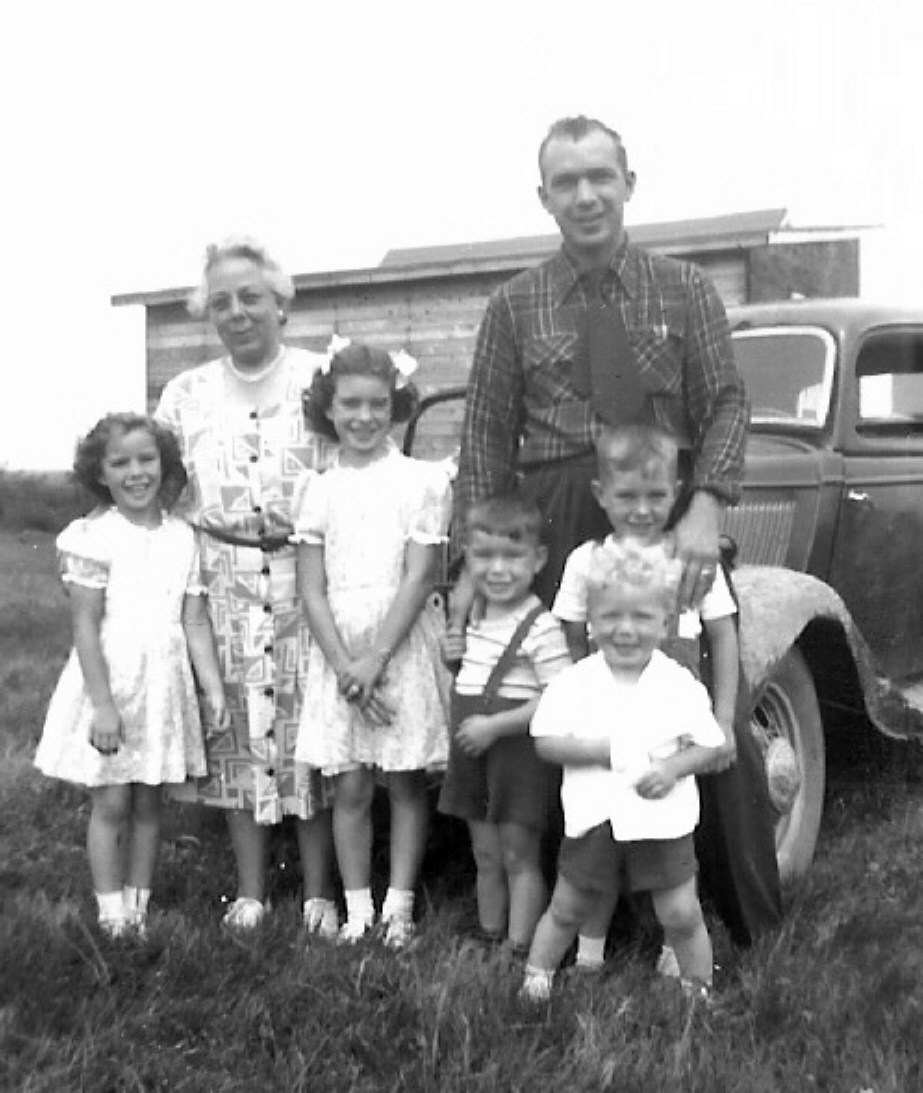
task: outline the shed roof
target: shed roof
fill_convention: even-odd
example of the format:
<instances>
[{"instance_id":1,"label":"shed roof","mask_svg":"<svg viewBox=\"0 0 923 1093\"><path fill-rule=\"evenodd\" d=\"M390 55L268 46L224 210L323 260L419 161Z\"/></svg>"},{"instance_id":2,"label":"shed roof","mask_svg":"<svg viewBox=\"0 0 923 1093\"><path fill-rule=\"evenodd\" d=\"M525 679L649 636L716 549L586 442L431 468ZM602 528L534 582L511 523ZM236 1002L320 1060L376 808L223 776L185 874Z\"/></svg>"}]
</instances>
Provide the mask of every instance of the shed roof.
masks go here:
<instances>
[{"instance_id":1,"label":"shed roof","mask_svg":"<svg viewBox=\"0 0 923 1093\"><path fill-rule=\"evenodd\" d=\"M630 226L628 232L634 243L667 252L678 250L702 251L766 243L772 235L786 227L787 209L780 208L722 215L713 217ZM421 264L444 263L450 264L460 261L488 261L492 259L527 258L537 261L553 252L560 244L560 235L552 234L460 244L395 249L387 252L380 267L411 267Z\"/></svg>"},{"instance_id":2,"label":"shed roof","mask_svg":"<svg viewBox=\"0 0 923 1093\"><path fill-rule=\"evenodd\" d=\"M560 244L559 234L550 234L471 243L394 249L387 252L379 266L370 268L306 273L294 275L295 289L312 291L385 283L421 281L452 276L475 275L489 271L513 273L550 255ZM778 234L790 231L787 209L777 208L693 219L629 226L632 241L664 253L700 253L757 246L772 242ZM111 302L115 306L135 304L151 306L185 302L191 290L190 285L170 288L113 295ZM830 233L833 229L800 229L798 235L809 236L815 232Z\"/></svg>"}]
</instances>

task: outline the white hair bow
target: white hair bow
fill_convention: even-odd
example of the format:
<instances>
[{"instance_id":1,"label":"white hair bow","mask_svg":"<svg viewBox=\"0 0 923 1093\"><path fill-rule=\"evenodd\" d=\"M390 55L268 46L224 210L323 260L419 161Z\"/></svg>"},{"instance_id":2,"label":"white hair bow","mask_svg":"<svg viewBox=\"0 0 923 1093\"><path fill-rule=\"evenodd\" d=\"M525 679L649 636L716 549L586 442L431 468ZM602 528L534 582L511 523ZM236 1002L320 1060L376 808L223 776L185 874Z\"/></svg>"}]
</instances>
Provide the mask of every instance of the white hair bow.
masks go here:
<instances>
[{"instance_id":1,"label":"white hair bow","mask_svg":"<svg viewBox=\"0 0 923 1093\"><path fill-rule=\"evenodd\" d=\"M406 386L409 379L417 370L419 366L418 361L403 349L388 354L394 367L398 374L395 383L395 388L400 389ZM321 373L325 375L329 373L333 357L351 344L351 340L334 332L327 347L326 354L326 359L320 366Z\"/></svg>"},{"instance_id":2,"label":"white hair bow","mask_svg":"<svg viewBox=\"0 0 923 1093\"><path fill-rule=\"evenodd\" d=\"M333 357L339 352L347 347L351 344L351 339L339 335L338 333L334 332L328 345L326 351L326 361L320 367L321 373L325 375L329 373L330 368Z\"/></svg>"},{"instance_id":3,"label":"white hair bow","mask_svg":"<svg viewBox=\"0 0 923 1093\"><path fill-rule=\"evenodd\" d=\"M398 374L395 384L395 387L399 389L406 386L410 378L417 370L419 366L418 361L402 348L394 353L390 353L391 360Z\"/></svg>"}]
</instances>

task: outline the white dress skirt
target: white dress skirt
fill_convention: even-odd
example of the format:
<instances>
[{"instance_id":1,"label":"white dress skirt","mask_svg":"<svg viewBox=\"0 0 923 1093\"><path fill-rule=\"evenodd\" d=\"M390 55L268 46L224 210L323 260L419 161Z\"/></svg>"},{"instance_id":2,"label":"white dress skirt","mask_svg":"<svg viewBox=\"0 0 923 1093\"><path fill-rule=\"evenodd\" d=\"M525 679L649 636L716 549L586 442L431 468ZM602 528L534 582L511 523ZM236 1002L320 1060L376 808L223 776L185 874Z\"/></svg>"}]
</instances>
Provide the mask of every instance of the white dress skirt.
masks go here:
<instances>
[{"instance_id":1,"label":"white dress skirt","mask_svg":"<svg viewBox=\"0 0 923 1093\"><path fill-rule=\"evenodd\" d=\"M444 466L407 458L390 443L381 458L362 468L343 467L337 460L325 473L309 472L299 485L293 507L296 540L323 545L329 602L338 631L353 656L375 647L379 628L394 600L404 572L408 543L435 544L445 541L450 505L449 477ZM435 602L428 602L394 653L381 684L382 697L395 713L388 726L371 725L356 706L347 702L339 691L336 675L316 641L310 647L303 707L295 757L331 776L364 765L386 772L443 769L448 753L448 708L450 681L440 655L441 611Z\"/></svg>"},{"instance_id":2,"label":"white dress skirt","mask_svg":"<svg viewBox=\"0 0 923 1093\"><path fill-rule=\"evenodd\" d=\"M125 740L115 755L103 756L89 743L93 712L76 651L72 650L53 695L34 762L47 775L91 787L133 783L153 785L183 782L187 777L204 774L206 767L199 708L181 615L186 594L204 594L194 533L185 522L166 514L161 525L153 530L132 524L113 507L74 522L63 531L57 541L62 580L67 584L104 590L105 606L101 626L101 642L113 698L121 717Z\"/></svg>"}]
</instances>

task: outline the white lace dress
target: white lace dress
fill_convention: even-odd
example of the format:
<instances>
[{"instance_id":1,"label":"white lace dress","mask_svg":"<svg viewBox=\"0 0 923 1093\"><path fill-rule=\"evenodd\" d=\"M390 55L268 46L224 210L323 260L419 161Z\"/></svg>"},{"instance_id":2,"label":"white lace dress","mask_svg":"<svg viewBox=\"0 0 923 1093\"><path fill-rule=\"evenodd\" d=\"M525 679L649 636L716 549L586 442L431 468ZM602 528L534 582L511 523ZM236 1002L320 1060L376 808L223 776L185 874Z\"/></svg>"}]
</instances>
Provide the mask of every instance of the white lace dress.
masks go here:
<instances>
[{"instance_id":1,"label":"white lace dress","mask_svg":"<svg viewBox=\"0 0 923 1093\"><path fill-rule=\"evenodd\" d=\"M185 594L203 594L194 534L186 523L167 514L157 529L137 527L112 508L71 523L56 540L63 581L105 591L105 607L101 627L102 650L109 670L111 692L122 720L126 740L114 756L102 756L89 742L93 712L75 649L71 653L50 703L35 763L45 774L92 787L139 782L154 785L183 782L190 775L203 775L206 769L200 716L181 616Z\"/></svg>"},{"instance_id":2,"label":"white lace dress","mask_svg":"<svg viewBox=\"0 0 923 1093\"><path fill-rule=\"evenodd\" d=\"M293 507L295 540L324 545L328 600L340 635L353 655L375 646L378 630L394 599L404 571L407 543L436 544L445 540L449 513L449 480L445 467L408 458L390 445L382 457L363 468L344 467L337 462L324 473L308 472L299 483ZM382 684L383 697L396 713L389 727L371 726L354 704L347 703L339 692L336 676L317 642L311 642L303 707L295 757L331 776L364 764L385 772L443 768L448 752L447 716L449 680L440 656L439 637L443 621L436 603L429 601L392 657Z\"/></svg>"}]
</instances>

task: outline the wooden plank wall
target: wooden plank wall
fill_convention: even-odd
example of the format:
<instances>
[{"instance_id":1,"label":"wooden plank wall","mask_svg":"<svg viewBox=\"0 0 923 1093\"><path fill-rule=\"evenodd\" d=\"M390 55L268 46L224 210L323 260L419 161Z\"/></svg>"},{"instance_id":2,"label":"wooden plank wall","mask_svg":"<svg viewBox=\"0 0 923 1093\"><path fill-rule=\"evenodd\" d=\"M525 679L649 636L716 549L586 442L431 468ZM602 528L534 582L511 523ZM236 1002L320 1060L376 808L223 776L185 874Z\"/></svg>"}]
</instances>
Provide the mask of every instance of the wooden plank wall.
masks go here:
<instances>
[{"instance_id":1,"label":"wooden plank wall","mask_svg":"<svg viewBox=\"0 0 923 1093\"><path fill-rule=\"evenodd\" d=\"M697 264L707 272L727 307L747 302L747 251L740 250L714 252L697 257Z\"/></svg>"},{"instance_id":2,"label":"wooden plank wall","mask_svg":"<svg viewBox=\"0 0 923 1093\"><path fill-rule=\"evenodd\" d=\"M485 270L402 279L344 278L344 282L299 291L291 309L285 336L288 343L319 351L325 350L332 333L394 349L404 348L421 362L415 381L423 396L454 386L465 385L477 330L489 296L495 287L513 274L507 271ZM153 408L165 383L179 372L219 356L223 350L209 323L191 318L181 302L147 304L148 403ZM441 458L454 450L462 412L461 402L441 405L427 414L414 450L423 458ZM745 299L746 267L743 250L700 254L692 257L711 275L728 305Z\"/></svg>"},{"instance_id":3,"label":"wooden plank wall","mask_svg":"<svg viewBox=\"0 0 923 1093\"><path fill-rule=\"evenodd\" d=\"M769 301L789 298L795 293L808 297L843 297L858 296L860 289L860 257L858 240L849 239L821 242L802 242L794 244L778 244L754 248L748 254L749 269L747 299L752 302Z\"/></svg>"},{"instance_id":4,"label":"wooden plank wall","mask_svg":"<svg viewBox=\"0 0 923 1093\"><path fill-rule=\"evenodd\" d=\"M422 396L465 383L478 325L490 292L499 279L478 275L411 282L396 281L299 292L291 308L285 334L287 343L324 352L334 331L353 340L363 340L390 350L404 348L421 363L415 381ZM223 350L209 323L191 319L182 303L172 303L147 307L148 404L154 407L166 382L180 371L219 356ZM419 454L428 458L440 458L452 450L460 421L461 403L434 409L421 430Z\"/></svg>"}]
</instances>

